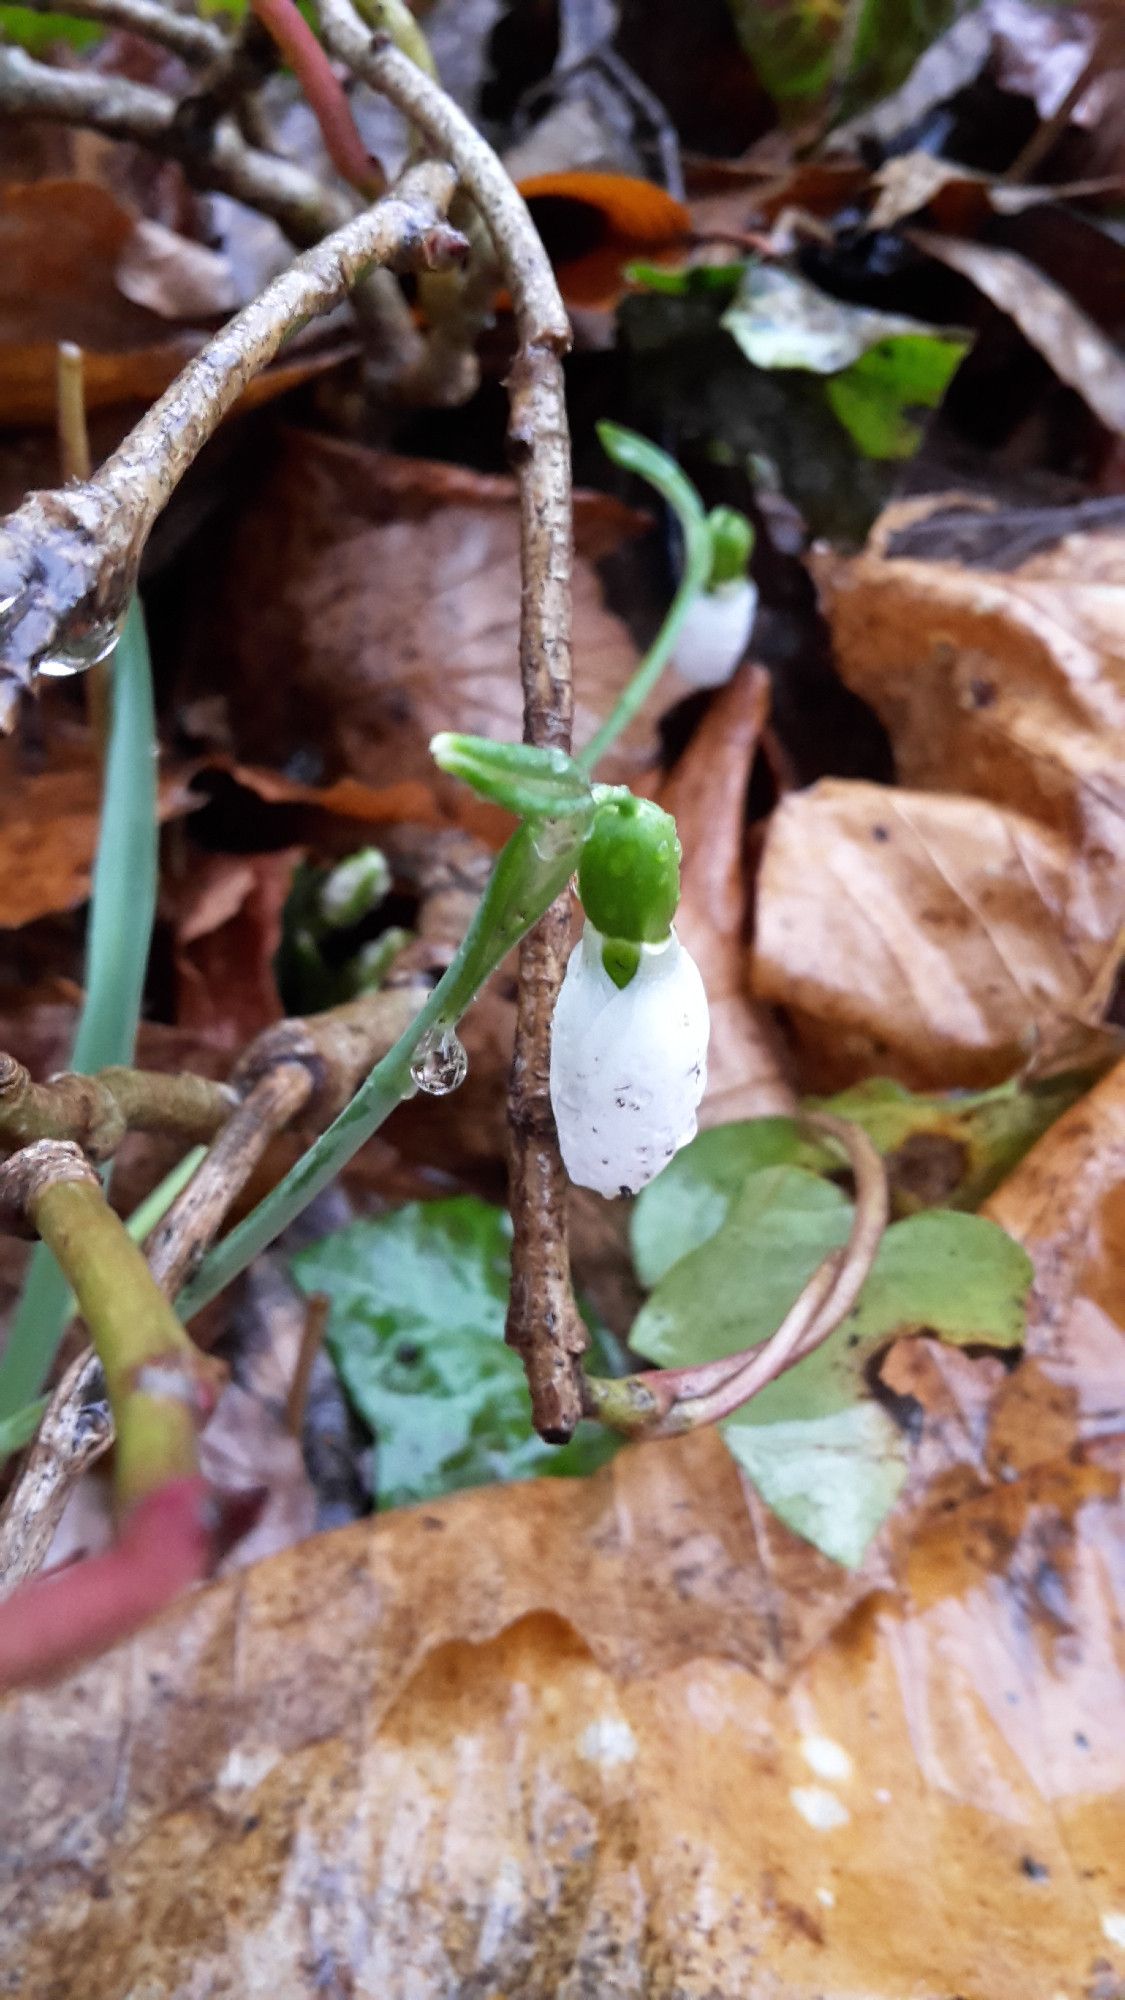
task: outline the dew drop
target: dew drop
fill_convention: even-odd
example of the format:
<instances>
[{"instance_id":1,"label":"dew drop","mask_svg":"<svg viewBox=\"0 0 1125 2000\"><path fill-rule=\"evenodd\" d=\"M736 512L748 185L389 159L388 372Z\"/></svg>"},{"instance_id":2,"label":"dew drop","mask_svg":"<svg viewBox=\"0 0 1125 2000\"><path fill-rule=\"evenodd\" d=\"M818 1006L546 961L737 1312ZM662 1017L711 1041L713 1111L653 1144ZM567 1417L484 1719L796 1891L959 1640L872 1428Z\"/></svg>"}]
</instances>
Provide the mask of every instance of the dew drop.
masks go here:
<instances>
[{"instance_id":1,"label":"dew drop","mask_svg":"<svg viewBox=\"0 0 1125 2000\"><path fill-rule=\"evenodd\" d=\"M118 643L124 623L123 619L108 621L90 627L71 640L60 635L55 650L39 658L36 669L38 674L47 678L68 678L83 673L108 658Z\"/></svg>"},{"instance_id":2,"label":"dew drop","mask_svg":"<svg viewBox=\"0 0 1125 2000\"><path fill-rule=\"evenodd\" d=\"M456 1032L451 1028L431 1032L422 1041L411 1065L411 1074L418 1087L429 1095L440 1096L450 1094L464 1082L468 1069L468 1056Z\"/></svg>"}]
</instances>

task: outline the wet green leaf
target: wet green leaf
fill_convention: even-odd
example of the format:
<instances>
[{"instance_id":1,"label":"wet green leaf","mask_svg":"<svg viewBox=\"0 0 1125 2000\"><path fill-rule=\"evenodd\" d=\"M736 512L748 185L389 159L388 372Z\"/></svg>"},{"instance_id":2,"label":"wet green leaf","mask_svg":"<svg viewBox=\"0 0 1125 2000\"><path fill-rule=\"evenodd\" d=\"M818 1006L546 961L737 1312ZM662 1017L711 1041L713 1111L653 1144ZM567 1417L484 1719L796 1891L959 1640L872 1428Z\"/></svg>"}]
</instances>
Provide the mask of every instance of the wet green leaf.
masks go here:
<instances>
[{"instance_id":1,"label":"wet green leaf","mask_svg":"<svg viewBox=\"0 0 1125 2000\"><path fill-rule=\"evenodd\" d=\"M865 1371L872 1357L897 1334L925 1329L957 1343L1009 1347L1021 1340L1031 1266L1023 1250L994 1224L980 1217L935 1210L891 1225L855 1311L814 1353L769 1386L722 1425L728 1444L770 1505L790 1527L842 1563L856 1564L900 1490L906 1474L908 1443L895 1419L867 1390ZM670 1267L637 1317L630 1338L636 1350L663 1367L684 1366L757 1345L773 1333L822 1259L847 1239L852 1207L837 1187L794 1165L777 1165L748 1176L716 1232Z\"/></svg>"},{"instance_id":2,"label":"wet green leaf","mask_svg":"<svg viewBox=\"0 0 1125 2000\"><path fill-rule=\"evenodd\" d=\"M892 336L875 345L825 385L829 405L866 457L878 460L910 459L922 442L923 429L910 413L936 410L970 344L967 339L930 333Z\"/></svg>"},{"instance_id":3,"label":"wet green leaf","mask_svg":"<svg viewBox=\"0 0 1125 2000\"><path fill-rule=\"evenodd\" d=\"M498 743L483 737L443 731L433 738L429 749L441 770L468 783L479 795L525 818L580 817L593 810L589 779L564 750L523 744Z\"/></svg>"},{"instance_id":4,"label":"wet green leaf","mask_svg":"<svg viewBox=\"0 0 1125 2000\"><path fill-rule=\"evenodd\" d=\"M0 38L21 48L36 58L42 58L61 45L80 52L104 37L105 30L96 23L60 13L45 15L28 7L0 5Z\"/></svg>"},{"instance_id":5,"label":"wet green leaf","mask_svg":"<svg viewBox=\"0 0 1125 2000\"><path fill-rule=\"evenodd\" d=\"M639 1279L646 1288L654 1287L679 1259L696 1249L721 1227L738 1192L751 1175L775 1165L822 1166L830 1163L830 1155L802 1140L791 1118L769 1117L715 1127L698 1134L638 1196L630 1220L631 1248Z\"/></svg>"},{"instance_id":6,"label":"wet green leaf","mask_svg":"<svg viewBox=\"0 0 1125 2000\"><path fill-rule=\"evenodd\" d=\"M412 1204L377 1219L358 1221L295 1256L293 1270L305 1293L323 1292L332 1300L327 1341L350 1396L377 1439L376 1468L379 1505L401 1505L492 1481L590 1472L611 1455L615 1442L590 1425L563 1449L545 1445L532 1430L522 1365L503 1337L509 1285L510 1221L505 1212L471 1197Z\"/></svg>"},{"instance_id":7,"label":"wet green leaf","mask_svg":"<svg viewBox=\"0 0 1125 2000\"><path fill-rule=\"evenodd\" d=\"M984 1200L1050 1126L1096 1080L1096 1072L1081 1071L1027 1084L1016 1079L983 1091L918 1094L890 1079L871 1079L829 1099L809 1100L811 1108L823 1108L862 1127L886 1161L896 1212L905 1213L937 1205L973 1209Z\"/></svg>"},{"instance_id":8,"label":"wet green leaf","mask_svg":"<svg viewBox=\"0 0 1125 2000\"><path fill-rule=\"evenodd\" d=\"M33 1438L46 1411L49 1399L44 1395L14 1412L0 1419L0 1464L14 1452L21 1449Z\"/></svg>"},{"instance_id":9,"label":"wet green leaf","mask_svg":"<svg viewBox=\"0 0 1125 2000\"><path fill-rule=\"evenodd\" d=\"M880 460L908 459L920 445L922 432L909 413L937 408L970 343L966 336L935 329L904 317L837 300L792 270L753 262L721 322L753 367L764 370L802 370L827 377L825 393L829 407L865 457Z\"/></svg>"}]
</instances>

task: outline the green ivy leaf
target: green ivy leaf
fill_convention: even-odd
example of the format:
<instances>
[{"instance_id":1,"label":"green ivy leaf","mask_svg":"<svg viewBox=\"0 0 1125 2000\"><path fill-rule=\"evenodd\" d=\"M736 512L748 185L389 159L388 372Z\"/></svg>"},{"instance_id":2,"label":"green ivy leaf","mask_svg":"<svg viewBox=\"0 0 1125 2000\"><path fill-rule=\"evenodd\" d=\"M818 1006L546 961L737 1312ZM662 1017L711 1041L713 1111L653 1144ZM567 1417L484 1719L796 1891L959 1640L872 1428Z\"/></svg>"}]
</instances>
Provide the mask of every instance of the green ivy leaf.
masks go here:
<instances>
[{"instance_id":1,"label":"green ivy leaf","mask_svg":"<svg viewBox=\"0 0 1125 2000\"><path fill-rule=\"evenodd\" d=\"M878 460L910 459L922 443L922 427L909 413L937 409L970 343L964 338L928 332L890 336L873 346L825 385L830 407L866 457Z\"/></svg>"},{"instance_id":2,"label":"green ivy leaf","mask_svg":"<svg viewBox=\"0 0 1125 2000\"><path fill-rule=\"evenodd\" d=\"M293 1270L305 1293L325 1292L332 1302L326 1340L352 1401L377 1438L377 1486L380 1506L402 1505L493 1481L591 1472L611 1455L616 1442L590 1425L563 1449L547 1446L532 1432L522 1364L503 1338L509 1286L510 1222L506 1213L471 1197L409 1204L381 1218L358 1221L296 1255Z\"/></svg>"},{"instance_id":3,"label":"green ivy leaf","mask_svg":"<svg viewBox=\"0 0 1125 2000\"><path fill-rule=\"evenodd\" d=\"M725 1221L733 1199L751 1175L776 1165L822 1166L837 1163L829 1154L801 1139L794 1121L784 1117L768 1117L715 1127L698 1134L638 1196L630 1220L631 1249L638 1276L647 1290L655 1286L678 1260L705 1243Z\"/></svg>"},{"instance_id":4,"label":"green ivy leaf","mask_svg":"<svg viewBox=\"0 0 1125 2000\"><path fill-rule=\"evenodd\" d=\"M1025 1252L994 1224L981 1217L934 1210L896 1223L888 1230L856 1309L819 1349L768 1387L722 1425L728 1444L763 1496L790 1527L840 1562L855 1565L901 1489L907 1466L907 1440L887 1410L867 1392L865 1371L870 1360L893 1336L923 1328L951 1341L1005 1347L1018 1344L1024 1331L1024 1299L1033 1274ZM792 1165L779 1165L749 1175L716 1232L672 1266L637 1316L630 1344L661 1367L687 1366L758 1344L772 1334L823 1257L846 1241L852 1208L836 1186Z\"/></svg>"}]
</instances>

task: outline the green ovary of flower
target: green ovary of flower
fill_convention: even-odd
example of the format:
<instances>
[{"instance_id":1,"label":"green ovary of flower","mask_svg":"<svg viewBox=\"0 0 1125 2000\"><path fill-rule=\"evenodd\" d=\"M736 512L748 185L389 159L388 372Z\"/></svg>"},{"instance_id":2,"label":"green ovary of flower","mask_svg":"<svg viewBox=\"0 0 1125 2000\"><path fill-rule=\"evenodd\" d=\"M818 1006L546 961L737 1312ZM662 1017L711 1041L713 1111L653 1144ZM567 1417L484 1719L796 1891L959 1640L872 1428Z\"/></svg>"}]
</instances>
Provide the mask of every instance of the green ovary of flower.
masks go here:
<instances>
[{"instance_id":1,"label":"green ovary of flower","mask_svg":"<svg viewBox=\"0 0 1125 2000\"><path fill-rule=\"evenodd\" d=\"M590 922L607 942L607 948L662 943L667 939L679 900L681 849L673 818L650 801L630 797L605 801L598 809L582 851L578 874L579 895ZM627 984L637 963L637 952L617 949L613 965L606 958L606 968L619 985Z\"/></svg>"}]
</instances>

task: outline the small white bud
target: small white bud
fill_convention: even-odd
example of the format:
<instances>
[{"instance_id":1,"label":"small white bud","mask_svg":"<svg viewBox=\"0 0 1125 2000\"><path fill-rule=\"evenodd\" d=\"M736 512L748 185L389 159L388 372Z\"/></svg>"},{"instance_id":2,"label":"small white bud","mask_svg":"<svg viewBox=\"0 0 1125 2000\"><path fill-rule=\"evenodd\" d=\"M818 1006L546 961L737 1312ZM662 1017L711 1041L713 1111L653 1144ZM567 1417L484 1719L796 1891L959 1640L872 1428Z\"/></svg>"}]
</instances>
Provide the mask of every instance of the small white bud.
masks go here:
<instances>
[{"instance_id":1,"label":"small white bud","mask_svg":"<svg viewBox=\"0 0 1125 2000\"><path fill-rule=\"evenodd\" d=\"M698 688L712 688L728 682L746 651L756 613L758 594L756 585L747 577L726 582L697 596L689 607L676 642L672 663L682 678Z\"/></svg>"},{"instance_id":2,"label":"small white bud","mask_svg":"<svg viewBox=\"0 0 1125 2000\"><path fill-rule=\"evenodd\" d=\"M563 1160L571 1181L610 1197L639 1191L696 1134L697 1110L705 1088L709 1021L706 993L697 966L673 933L661 944L640 946L640 966L626 987L620 989L603 969L601 934L587 921L582 939L571 954L553 1020L550 1069L550 1091Z\"/></svg>"}]
</instances>

